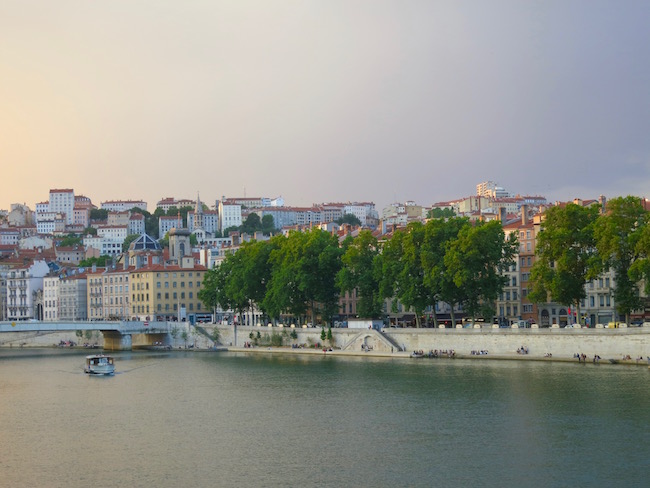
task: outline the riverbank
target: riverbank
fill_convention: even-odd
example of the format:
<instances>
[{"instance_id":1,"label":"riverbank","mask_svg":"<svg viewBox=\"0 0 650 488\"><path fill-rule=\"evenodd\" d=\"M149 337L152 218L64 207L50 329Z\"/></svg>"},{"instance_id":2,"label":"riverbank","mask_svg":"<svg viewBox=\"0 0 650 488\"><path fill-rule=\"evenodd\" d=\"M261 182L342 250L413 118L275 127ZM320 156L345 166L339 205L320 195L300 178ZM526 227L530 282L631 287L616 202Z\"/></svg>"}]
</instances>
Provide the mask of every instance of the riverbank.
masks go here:
<instances>
[{"instance_id":1,"label":"riverbank","mask_svg":"<svg viewBox=\"0 0 650 488\"><path fill-rule=\"evenodd\" d=\"M604 364L612 364L630 366L641 366L650 368L650 361L647 357L642 359L606 358L600 358L595 361L591 358L580 359L573 357L538 356L529 354L462 354L454 353L453 359L446 356L435 358L424 357L420 358L413 358L410 352L406 352L358 351L329 350L325 351L311 348L270 347L255 347L245 348L228 346L225 351L230 352L260 354L288 354L328 356L344 356L378 358L403 359L425 361L423 360L451 359L488 360L524 361L547 362L557 362L591 364L597 365Z\"/></svg>"}]
</instances>

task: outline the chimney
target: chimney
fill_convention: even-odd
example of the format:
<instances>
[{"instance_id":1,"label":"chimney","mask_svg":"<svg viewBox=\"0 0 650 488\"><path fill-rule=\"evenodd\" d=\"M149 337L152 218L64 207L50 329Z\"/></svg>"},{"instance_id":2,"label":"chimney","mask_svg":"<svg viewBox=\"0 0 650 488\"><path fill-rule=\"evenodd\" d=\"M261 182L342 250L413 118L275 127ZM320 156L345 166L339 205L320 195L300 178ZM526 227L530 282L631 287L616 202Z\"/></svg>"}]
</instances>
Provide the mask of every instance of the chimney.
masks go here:
<instances>
[{"instance_id":1,"label":"chimney","mask_svg":"<svg viewBox=\"0 0 650 488\"><path fill-rule=\"evenodd\" d=\"M504 207L499 207L499 215L500 221L504 224L506 220L507 216L506 208Z\"/></svg>"},{"instance_id":2,"label":"chimney","mask_svg":"<svg viewBox=\"0 0 650 488\"><path fill-rule=\"evenodd\" d=\"M528 206L525 204L524 203L521 207L521 221L522 225L527 225L528 223Z\"/></svg>"}]
</instances>

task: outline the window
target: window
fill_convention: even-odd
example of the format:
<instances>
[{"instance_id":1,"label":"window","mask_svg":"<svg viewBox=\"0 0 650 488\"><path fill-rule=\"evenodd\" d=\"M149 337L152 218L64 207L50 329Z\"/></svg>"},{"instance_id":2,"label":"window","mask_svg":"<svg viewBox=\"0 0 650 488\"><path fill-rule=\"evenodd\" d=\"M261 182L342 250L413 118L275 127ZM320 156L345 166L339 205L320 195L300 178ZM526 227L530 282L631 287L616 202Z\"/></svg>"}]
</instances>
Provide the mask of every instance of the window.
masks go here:
<instances>
[{"instance_id":1,"label":"window","mask_svg":"<svg viewBox=\"0 0 650 488\"><path fill-rule=\"evenodd\" d=\"M177 294L175 291L173 294L173 299L177 299Z\"/></svg>"}]
</instances>

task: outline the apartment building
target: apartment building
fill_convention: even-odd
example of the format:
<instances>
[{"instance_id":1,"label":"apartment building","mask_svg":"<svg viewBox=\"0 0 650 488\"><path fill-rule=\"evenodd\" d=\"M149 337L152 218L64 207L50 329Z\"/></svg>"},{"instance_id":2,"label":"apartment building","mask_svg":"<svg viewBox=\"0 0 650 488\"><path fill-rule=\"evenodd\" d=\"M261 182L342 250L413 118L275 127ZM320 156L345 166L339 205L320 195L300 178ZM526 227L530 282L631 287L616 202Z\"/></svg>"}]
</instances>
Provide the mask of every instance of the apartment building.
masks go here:
<instances>
[{"instance_id":1,"label":"apartment building","mask_svg":"<svg viewBox=\"0 0 650 488\"><path fill-rule=\"evenodd\" d=\"M61 279L58 292L59 320L64 321L86 321L88 317L87 313L88 309L87 302L87 277L86 273L76 273L70 276L67 276Z\"/></svg>"},{"instance_id":2,"label":"apartment building","mask_svg":"<svg viewBox=\"0 0 650 488\"><path fill-rule=\"evenodd\" d=\"M75 206L75 199L74 190L70 189L51 189L49 193L49 212L59 213L65 215L65 222L67 226L74 223L74 215L73 211Z\"/></svg>"},{"instance_id":3,"label":"apartment building","mask_svg":"<svg viewBox=\"0 0 650 488\"><path fill-rule=\"evenodd\" d=\"M109 201L101 202L100 207L111 212L126 212L131 210L134 208L139 208L146 211L147 209L147 203L141 200L111 200Z\"/></svg>"},{"instance_id":4,"label":"apartment building","mask_svg":"<svg viewBox=\"0 0 650 488\"><path fill-rule=\"evenodd\" d=\"M59 321L59 288L61 280L58 275L44 276L43 283L43 294L42 298L43 310L43 321Z\"/></svg>"},{"instance_id":5,"label":"apartment building","mask_svg":"<svg viewBox=\"0 0 650 488\"><path fill-rule=\"evenodd\" d=\"M31 264L13 269L7 272L6 278L7 286L7 320L25 320L37 318L42 318L42 310L35 309L35 296L37 292L42 291L44 277L48 274L50 269L46 261L41 259L33 261Z\"/></svg>"}]
</instances>

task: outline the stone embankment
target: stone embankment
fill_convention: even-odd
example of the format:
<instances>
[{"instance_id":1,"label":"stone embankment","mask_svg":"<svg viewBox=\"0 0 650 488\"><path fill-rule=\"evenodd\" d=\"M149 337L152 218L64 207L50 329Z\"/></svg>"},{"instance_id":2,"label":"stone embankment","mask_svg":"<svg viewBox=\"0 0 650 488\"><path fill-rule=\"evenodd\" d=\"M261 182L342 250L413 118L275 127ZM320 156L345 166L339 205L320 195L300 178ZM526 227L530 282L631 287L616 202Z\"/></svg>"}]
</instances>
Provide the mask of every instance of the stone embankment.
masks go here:
<instances>
[{"instance_id":1,"label":"stone embankment","mask_svg":"<svg viewBox=\"0 0 650 488\"><path fill-rule=\"evenodd\" d=\"M577 361L576 355L581 355L588 363L599 357L601 362L615 361L627 364L646 364L650 355L650 327L607 329L501 329L486 328L466 329L401 329L389 328L382 331L359 329L332 329L332 340L321 340L322 328L305 328L209 325L204 323L205 334L194 333L191 327L187 339L168 337L164 344L175 349L191 346L196 350L213 348L214 344L208 337L216 327L220 336L219 344L225 346L231 351L276 352L280 351L304 354L323 354L323 347L333 349L325 354L383 357L410 357L411 351L454 351L457 358ZM77 337L74 332L42 333L0 333L0 347L51 347L70 340L80 344L90 341ZM277 342L279 336L284 347L269 347L274 335ZM102 347L102 339L99 333L92 341ZM259 346L251 348L245 347L250 344ZM517 353L524 349L525 354ZM478 351L486 354L473 354Z\"/></svg>"},{"instance_id":2,"label":"stone embankment","mask_svg":"<svg viewBox=\"0 0 650 488\"><path fill-rule=\"evenodd\" d=\"M600 362L614 360L631 364L644 363L650 355L650 327L642 327L611 329L551 329L499 329L487 328L465 329L385 329L381 332L355 329L332 329L332 343L321 340L321 328L294 329L274 327L230 326L217 326L221 336L220 343L233 348L243 348L246 343L264 344L274 334L283 336L283 344L300 344L308 347L316 344L328 346L332 345L334 350L344 354L395 355L399 352L426 351L455 351L456 357L516 359L561 360L576 361L575 354L584 355L587 361L592 361L594 357L601 357ZM488 354L474 355L471 351L484 351ZM289 337L293 330L298 338ZM527 353L521 354L516 351L524 349Z\"/></svg>"}]
</instances>

